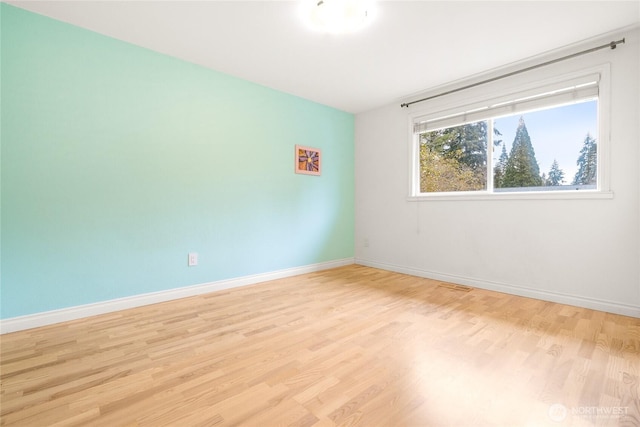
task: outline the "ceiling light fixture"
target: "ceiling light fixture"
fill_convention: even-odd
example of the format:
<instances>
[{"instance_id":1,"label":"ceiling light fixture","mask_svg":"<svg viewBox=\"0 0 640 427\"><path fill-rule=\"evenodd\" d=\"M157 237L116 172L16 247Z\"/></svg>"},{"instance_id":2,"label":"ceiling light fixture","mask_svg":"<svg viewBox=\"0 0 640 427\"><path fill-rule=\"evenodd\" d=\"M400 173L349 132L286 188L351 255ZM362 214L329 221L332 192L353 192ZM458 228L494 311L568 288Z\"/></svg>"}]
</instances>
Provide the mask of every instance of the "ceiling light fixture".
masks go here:
<instances>
[{"instance_id":1,"label":"ceiling light fixture","mask_svg":"<svg viewBox=\"0 0 640 427\"><path fill-rule=\"evenodd\" d=\"M315 30L332 33L344 33L356 31L364 27L372 20L374 12L373 0L304 0L302 10L303 17L309 26Z\"/></svg>"}]
</instances>

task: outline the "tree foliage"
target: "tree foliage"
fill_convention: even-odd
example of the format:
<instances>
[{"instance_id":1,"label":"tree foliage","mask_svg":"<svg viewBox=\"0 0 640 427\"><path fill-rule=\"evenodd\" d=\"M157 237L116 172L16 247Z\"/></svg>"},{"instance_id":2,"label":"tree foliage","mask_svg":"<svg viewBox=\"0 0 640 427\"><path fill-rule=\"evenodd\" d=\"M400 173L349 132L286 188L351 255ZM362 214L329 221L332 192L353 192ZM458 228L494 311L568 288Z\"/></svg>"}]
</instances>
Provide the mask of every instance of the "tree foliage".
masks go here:
<instances>
[{"instance_id":1,"label":"tree foliage","mask_svg":"<svg viewBox=\"0 0 640 427\"><path fill-rule=\"evenodd\" d=\"M431 149L426 145L421 145L421 180L420 180L421 192L435 192L466 191L481 190L485 188L486 174L479 173L452 156L445 156Z\"/></svg>"},{"instance_id":2,"label":"tree foliage","mask_svg":"<svg viewBox=\"0 0 640 427\"><path fill-rule=\"evenodd\" d=\"M441 155L445 158L452 158L465 165L473 169L486 165L487 122L482 121L454 127L437 130L423 134L423 142L433 151Z\"/></svg>"},{"instance_id":3,"label":"tree foliage","mask_svg":"<svg viewBox=\"0 0 640 427\"><path fill-rule=\"evenodd\" d=\"M558 163L556 159L554 159L549 172L548 176L545 181L545 185L552 186L557 186L561 185L564 181L564 171L560 168Z\"/></svg>"},{"instance_id":4,"label":"tree foliage","mask_svg":"<svg viewBox=\"0 0 640 427\"><path fill-rule=\"evenodd\" d=\"M525 187L540 186L543 184L534 150L523 118L521 116L509 157L506 164L504 175L501 185L506 188L517 187Z\"/></svg>"},{"instance_id":5,"label":"tree foliage","mask_svg":"<svg viewBox=\"0 0 640 427\"><path fill-rule=\"evenodd\" d=\"M506 169L506 165L508 160L508 155L506 151L506 147L503 143L501 154L499 158L498 162L494 168L494 188L501 188L503 185L504 174Z\"/></svg>"},{"instance_id":6,"label":"tree foliage","mask_svg":"<svg viewBox=\"0 0 640 427\"><path fill-rule=\"evenodd\" d=\"M576 163L578 167L578 171L576 173L572 183L574 185L589 185L596 184L597 180L597 144L595 138L594 140L588 132L584 141L583 145Z\"/></svg>"},{"instance_id":7,"label":"tree foliage","mask_svg":"<svg viewBox=\"0 0 640 427\"><path fill-rule=\"evenodd\" d=\"M441 129L420 134L420 192L430 192L475 191L487 189L487 167L488 121L481 121L454 127ZM523 117L520 117L513 144L508 155L506 147L498 137L502 134L494 128L493 144L497 146L502 145L501 153L493 170L493 188L509 188L551 186L562 186L565 181L565 173L555 158L548 173L540 175L540 169L530 137ZM578 170L571 185L591 185L596 183L597 175L597 143L588 133L577 161Z\"/></svg>"},{"instance_id":8,"label":"tree foliage","mask_svg":"<svg viewBox=\"0 0 640 427\"><path fill-rule=\"evenodd\" d=\"M487 135L487 123L483 121L428 132L420 135L420 157L421 175L420 184L422 192L470 191L486 189Z\"/></svg>"}]
</instances>

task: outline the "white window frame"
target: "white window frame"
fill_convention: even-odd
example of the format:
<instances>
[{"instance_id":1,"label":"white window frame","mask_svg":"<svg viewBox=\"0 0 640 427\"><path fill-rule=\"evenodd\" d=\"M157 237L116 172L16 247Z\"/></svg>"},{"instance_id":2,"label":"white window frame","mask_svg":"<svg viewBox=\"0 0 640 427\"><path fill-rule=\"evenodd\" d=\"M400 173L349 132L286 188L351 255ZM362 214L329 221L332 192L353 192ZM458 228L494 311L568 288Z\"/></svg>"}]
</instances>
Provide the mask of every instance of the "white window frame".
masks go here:
<instances>
[{"instance_id":1,"label":"white window frame","mask_svg":"<svg viewBox=\"0 0 640 427\"><path fill-rule=\"evenodd\" d=\"M614 197L610 187L610 142L609 138L610 108L610 65L609 63L579 71L520 85L505 92L499 96L477 95L473 97L473 91L462 91L463 97L458 96L438 103L424 102L420 109L408 114L410 144L410 164L409 201L466 200L534 200L561 199L609 199ZM563 86L565 82L578 81L591 75L598 75L598 133L597 138L598 148L597 153L598 159L597 188L577 191L566 190L560 191L525 191L493 192L492 180L488 178L487 190L447 192L420 193L420 183L419 134L413 131L416 123L442 119L450 116L463 115L467 111L472 119L459 121L456 125L499 117L498 113L486 118L476 113L488 105L495 105L504 102L546 92ZM493 143L487 145L488 177L492 176ZM550 109L556 104L547 104ZM436 107L428 110L429 105Z\"/></svg>"}]
</instances>

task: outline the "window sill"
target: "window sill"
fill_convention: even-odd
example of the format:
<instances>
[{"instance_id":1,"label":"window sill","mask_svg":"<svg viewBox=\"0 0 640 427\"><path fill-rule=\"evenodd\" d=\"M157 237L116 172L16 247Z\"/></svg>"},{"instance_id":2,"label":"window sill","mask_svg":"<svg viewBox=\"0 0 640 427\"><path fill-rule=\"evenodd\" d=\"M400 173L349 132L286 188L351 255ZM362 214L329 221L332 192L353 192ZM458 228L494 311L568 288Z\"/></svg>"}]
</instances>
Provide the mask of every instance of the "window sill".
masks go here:
<instances>
[{"instance_id":1,"label":"window sill","mask_svg":"<svg viewBox=\"0 0 640 427\"><path fill-rule=\"evenodd\" d=\"M501 193L474 192L446 193L412 196L410 196L406 199L410 202L437 201L466 201L477 200L481 201L490 200L573 200L596 199L614 199L614 193L610 191L567 191L557 192L523 192Z\"/></svg>"}]
</instances>

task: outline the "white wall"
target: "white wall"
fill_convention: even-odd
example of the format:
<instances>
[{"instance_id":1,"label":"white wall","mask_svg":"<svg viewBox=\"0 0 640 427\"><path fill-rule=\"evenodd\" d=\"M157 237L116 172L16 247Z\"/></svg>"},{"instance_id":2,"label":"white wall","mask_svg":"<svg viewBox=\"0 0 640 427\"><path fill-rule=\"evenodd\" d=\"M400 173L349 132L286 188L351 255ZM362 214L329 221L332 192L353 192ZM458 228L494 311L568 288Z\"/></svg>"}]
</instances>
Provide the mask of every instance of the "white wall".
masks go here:
<instances>
[{"instance_id":1,"label":"white wall","mask_svg":"<svg viewBox=\"0 0 640 427\"><path fill-rule=\"evenodd\" d=\"M397 103L356 116L356 261L361 264L473 286L640 317L640 149L640 30L636 27L536 58L533 62L540 62L625 37L627 42L614 50L605 49L468 91L403 108ZM465 97L485 96L510 90L531 81L597 66L608 62L611 68L610 127L610 189L615 195L610 199L568 200L452 200L409 201L410 156L409 113L436 110L448 104L459 102ZM478 80L506 70L494 70L493 74L474 77ZM511 66L523 68L531 61Z\"/></svg>"}]
</instances>

